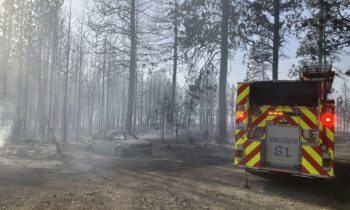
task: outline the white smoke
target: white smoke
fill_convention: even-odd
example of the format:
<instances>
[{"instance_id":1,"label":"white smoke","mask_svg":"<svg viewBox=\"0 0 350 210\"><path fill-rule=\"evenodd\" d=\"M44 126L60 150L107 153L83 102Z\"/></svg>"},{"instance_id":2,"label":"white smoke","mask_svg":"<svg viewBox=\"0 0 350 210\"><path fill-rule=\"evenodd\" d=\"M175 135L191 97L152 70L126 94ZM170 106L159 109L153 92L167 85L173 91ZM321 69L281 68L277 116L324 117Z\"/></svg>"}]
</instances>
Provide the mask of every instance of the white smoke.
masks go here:
<instances>
[{"instance_id":1,"label":"white smoke","mask_svg":"<svg viewBox=\"0 0 350 210\"><path fill-rule=\"evenodd\" d=\"M12 125L10 124L3 126L0 127L0 148L1 148L5 145L6 141L10 135L12 130Z\"/></svg>"},{"instance_id":2,"label":"white smoke","mask_svg":"<svg viewBox=\"0 0 350 210\"><path fill-rule=\"evenodd\" d=\"M12 120L10 120L8 116L9 110L9 108L5 109L3 107L12 107L8 104L5 104L6 106L2 103L1 102L0 109L0 149L3 147L10 136L12 132L13 125Z\"/></svg>"}]
</instances>

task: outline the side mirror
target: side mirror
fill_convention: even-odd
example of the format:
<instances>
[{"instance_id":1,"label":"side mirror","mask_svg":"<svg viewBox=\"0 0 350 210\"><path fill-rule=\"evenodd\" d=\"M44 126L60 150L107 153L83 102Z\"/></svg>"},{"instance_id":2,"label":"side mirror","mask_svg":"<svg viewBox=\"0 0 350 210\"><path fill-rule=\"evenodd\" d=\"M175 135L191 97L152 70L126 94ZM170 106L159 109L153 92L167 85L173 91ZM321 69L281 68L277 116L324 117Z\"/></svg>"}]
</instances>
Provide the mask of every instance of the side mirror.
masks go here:
<instances>
[{"instance_id":1,"label":"side mirror","mask_svg":"<svg viewBox=\"0 0 350 210\"><path fill-rule=\"evenodd\" d=\"M346 76L350 76L350 69L346 71L345 74Z\"/></svg>"}]
</instances>

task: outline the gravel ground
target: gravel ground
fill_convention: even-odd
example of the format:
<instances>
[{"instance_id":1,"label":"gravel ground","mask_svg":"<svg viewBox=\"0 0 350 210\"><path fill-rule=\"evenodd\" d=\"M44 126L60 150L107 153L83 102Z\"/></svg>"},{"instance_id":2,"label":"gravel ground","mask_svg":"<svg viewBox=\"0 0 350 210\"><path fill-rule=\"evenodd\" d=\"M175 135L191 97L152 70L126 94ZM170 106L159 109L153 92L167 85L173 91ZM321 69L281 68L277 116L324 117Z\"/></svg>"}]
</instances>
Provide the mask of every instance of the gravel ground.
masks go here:
<instances>
[{"instance_id":1,"label":"gravel ground","mask_svg":"<svg viewBox=\"0 0 350 210\"><path fill-rule=\"evenodd\" d=\"M120 158L88 153L84 151L82 144L67 144L61 146L65 157L63 161L52 148L41 144L42 148L47 148L45 152L39 151L16 155L14 151L24 151L28 145L19 145L2 148L0 154L0 208L5 209L350 209L350 180L348 176L350 169L350 145L347 140L343 140L336 146L339 158L336 164L337 179L332 182L316 179L312 179L276 174L248 174L250 188L244 188L244 171L232 167L232 146L210 146L163 144L153 141L153 156L149 157ZM30 152L36 146L31 143Z\"/></svg>"}]
</instances>

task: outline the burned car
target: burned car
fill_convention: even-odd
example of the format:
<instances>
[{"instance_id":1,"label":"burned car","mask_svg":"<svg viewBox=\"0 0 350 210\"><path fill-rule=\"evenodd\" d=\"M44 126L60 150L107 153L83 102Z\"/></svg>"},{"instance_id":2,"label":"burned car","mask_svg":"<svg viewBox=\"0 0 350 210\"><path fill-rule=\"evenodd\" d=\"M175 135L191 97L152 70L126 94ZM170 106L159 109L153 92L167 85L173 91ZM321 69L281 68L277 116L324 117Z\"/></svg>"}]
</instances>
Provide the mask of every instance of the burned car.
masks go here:
<instances>
[{"instance_id":1,"label":"burned car","mask_svg":"<svg viewBox=\"0 0 350 210\"><path fill-rule=\"evenodd\" d=\"M103 154L115 155L121 157L129 156L150 155L152 154L152 144L145 140L137 138L136 136L127 132L110 130L104 130L98 132L91 137L87 142L86 149L87 151L96 153Z\"/></svg>"}]
</instances>

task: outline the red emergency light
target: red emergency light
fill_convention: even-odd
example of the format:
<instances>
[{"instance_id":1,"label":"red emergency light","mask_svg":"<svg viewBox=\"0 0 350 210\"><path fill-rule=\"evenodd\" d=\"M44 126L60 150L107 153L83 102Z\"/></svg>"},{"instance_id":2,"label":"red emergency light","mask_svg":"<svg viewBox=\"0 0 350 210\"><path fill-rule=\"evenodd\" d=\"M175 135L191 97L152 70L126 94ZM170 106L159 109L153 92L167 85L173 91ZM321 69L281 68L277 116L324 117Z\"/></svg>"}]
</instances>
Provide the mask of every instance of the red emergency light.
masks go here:
<instances>
[{"instance_id":1,"label":"red emergency light","mask_svg":"<svg viewBox=\"0 0 350 210\"><path fill-rule=\"evenodd\" d=\"M241 111L237 111L236 114L236 120L239 121L244 121L246 118L246 112Z\"/></svg>"},{"instance_id":2,"label":"red emergency light","mask_svg":"<svg viewBox=\"0 0 350 210\"><path fill-rule=\"evenodd\" d=\"M330 113L324 113L323 115L322 113L321 119L322 123L326 126L329 127L334 126L334 114Z\"/></svg>"}]
</instances>

